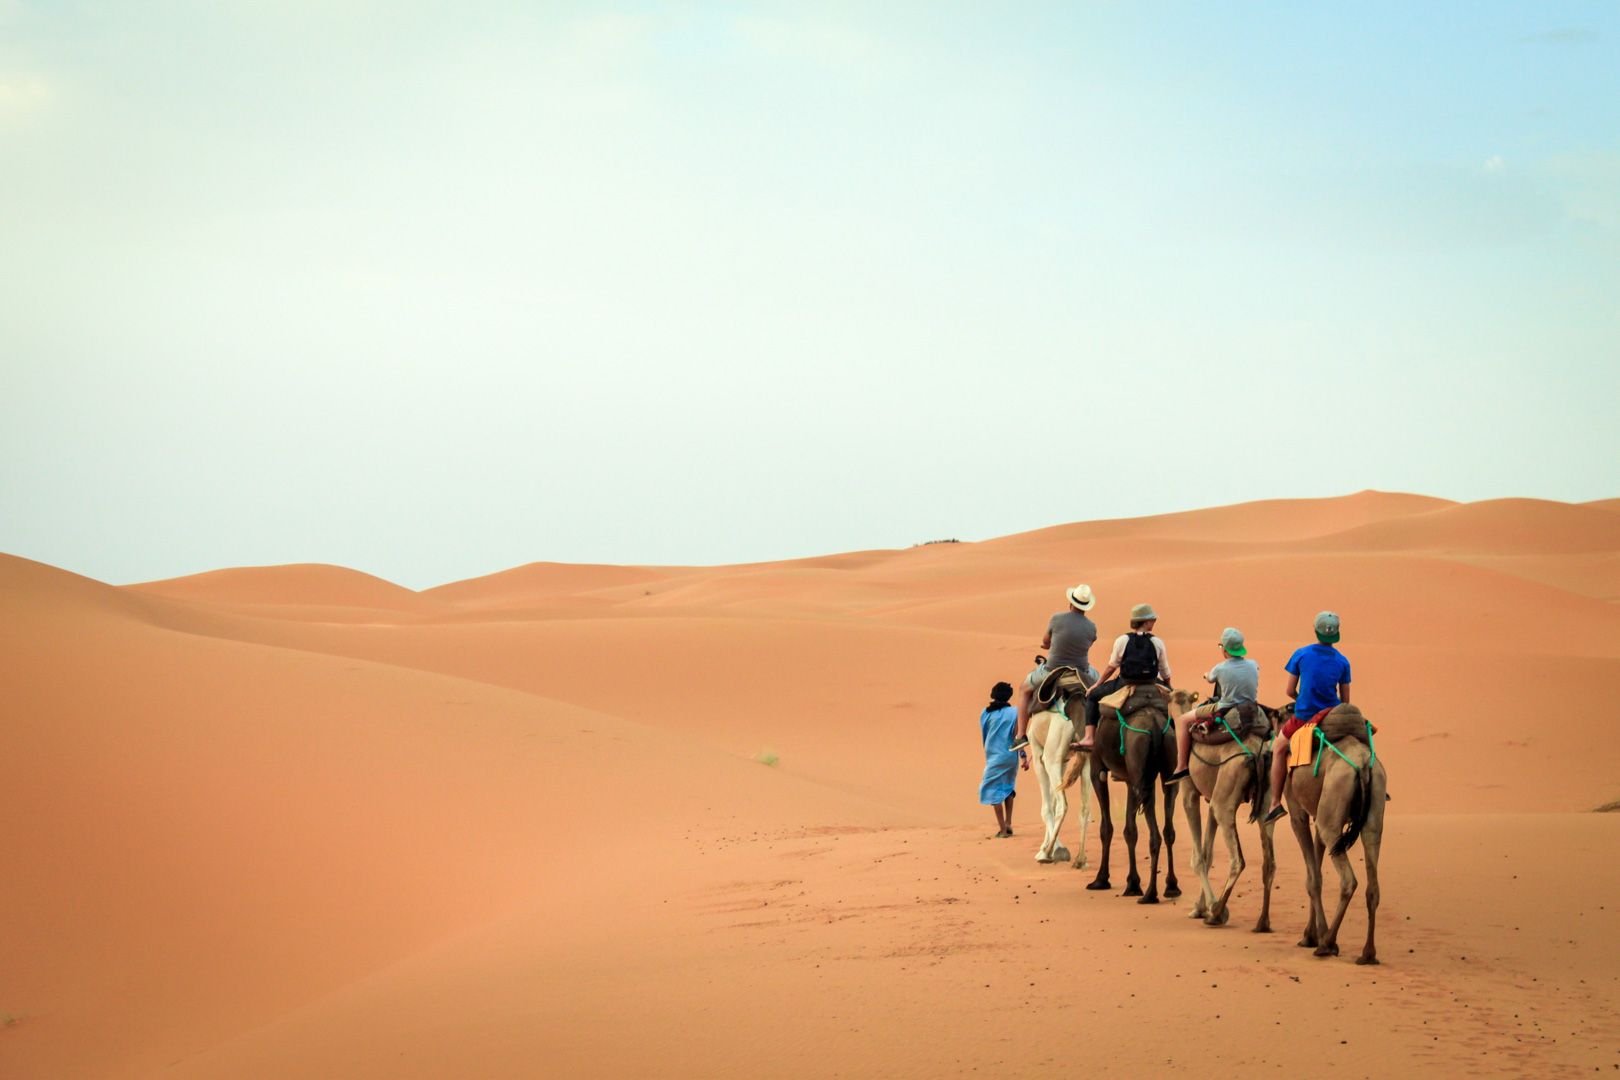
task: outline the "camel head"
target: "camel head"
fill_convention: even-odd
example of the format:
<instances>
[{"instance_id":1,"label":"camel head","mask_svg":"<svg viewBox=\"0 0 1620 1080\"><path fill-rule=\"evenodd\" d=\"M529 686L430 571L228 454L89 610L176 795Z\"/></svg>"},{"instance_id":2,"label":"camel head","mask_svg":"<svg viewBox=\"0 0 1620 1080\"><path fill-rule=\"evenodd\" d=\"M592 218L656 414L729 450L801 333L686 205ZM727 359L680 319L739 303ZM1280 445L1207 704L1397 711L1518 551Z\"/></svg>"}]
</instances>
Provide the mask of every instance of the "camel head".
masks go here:
<instances>
[{"instance_id":1,"label":"camel head","mask_svg":"<svg viewBox=\"0 0 1620 1080\"><path fill-rule=\"evenodd\" d=\"M1194 691L1186 689L1172 689L1170 693L1169 706L1169 715L1176 718L1197 706L1198 696Z\"/></svg>"}]
</instances>

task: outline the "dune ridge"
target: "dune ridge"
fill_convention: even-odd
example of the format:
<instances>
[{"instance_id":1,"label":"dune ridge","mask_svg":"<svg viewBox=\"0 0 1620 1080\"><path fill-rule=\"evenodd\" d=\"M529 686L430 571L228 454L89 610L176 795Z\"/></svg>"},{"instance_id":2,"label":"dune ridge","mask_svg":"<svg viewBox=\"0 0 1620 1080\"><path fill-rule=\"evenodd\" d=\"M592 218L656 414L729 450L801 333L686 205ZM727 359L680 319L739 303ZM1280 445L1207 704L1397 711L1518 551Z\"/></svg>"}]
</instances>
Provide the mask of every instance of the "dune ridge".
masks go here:
<instances>
[{"instance_id":1,"label":"dune ridge","mask_svg":"<svg viewBox=\"0 0 1620 1080\"><path fill-rule=\"evenodd\" d=\"M1076 523L990 540L724 567L524 566L416 592L364 573L325 565L237 568L118 588L23 558L0 556L7 748L0 756L0 809L9 823L8 888L0 891L0 1072L9 1077L387 1077L585 1075L745 1076L1047 1074L1067 1060L1061 1045L1025 1034L1042 1013L1127 1024L1150 997L1162 1015L1205 1015L1249 1002L1338 1020L1340 1031L1217 1023L1192 1046L1173 1036L1115 1049L1115 1068L1193 1073L1217 1066L1385 1074L1415 1065L1474 1075L1566 1075L1609 1068L1620 1033L1620 907L1612 903L1620 816L1589 812L1620 798L1610 707L1600 698L1541 724L1501 702L1504 683L1601 689L1620 677L1620 499L1575 505L1521 499L1468 503L1369 491L1340 499L1279 500L1131 520ZM1220 628L1242 626L1262 670L1262 698L1279 700L1283 663L1321 607L1342 613L1358 703L1376 720L1392 786L1380 931L1386 966L1371 973L1291 947L1302 918L1300 853L1280 830L1275 937L1205 929L1184 919L1186 900L1153 910L1079 888L1088 875L1034 864L1035 789L1024 777L1017 838L990 842L974 795L982 759L974 719L991 682L1021 677L1067 584L1093 583L1105 647L1134 601L1154 602L1180 683L1214 663ZM1237 890L1235 923L1252 913L1259 877L1253 864ZM1365 917L1357 900L1343 938L1358 941Z\"/></svg>"}]
</instances>

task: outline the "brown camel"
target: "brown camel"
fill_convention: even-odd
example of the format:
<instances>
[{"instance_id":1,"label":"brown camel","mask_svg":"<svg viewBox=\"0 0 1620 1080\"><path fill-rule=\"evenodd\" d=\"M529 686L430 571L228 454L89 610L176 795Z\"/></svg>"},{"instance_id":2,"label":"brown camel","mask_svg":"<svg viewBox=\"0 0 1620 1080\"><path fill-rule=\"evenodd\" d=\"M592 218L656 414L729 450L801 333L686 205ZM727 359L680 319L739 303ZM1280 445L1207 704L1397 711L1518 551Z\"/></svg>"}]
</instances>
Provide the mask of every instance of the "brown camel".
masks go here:
<instances>
[{"instance_id":1,"label":"brown camel","mask_svg":"<svg viewBox=\"0 0 1620 1080\"><path fill-rule=\"evenodd\" d=\"M1314 947L1317 957L1338 956L1337 934L1359 883L1347 853L1359 837L1362 843L1367 879L1366 901L1368 913L1367 939L1357 964L1376 964L1375 923L1380 894L1378 863L1387 787L1384 765L1374 754L1368 736L1314 740L1314 765L1297 765L1298 757L1291 758L1285 791L1292 827L1304 853L1311 913L1300 947ZM1330 924L1326 918L1322 896L1324 853L1330 853L1340 881L1339 905ZM1342 704L1329 719L1337 725L1363 727L1367 722L1355 705Z\"/></svg>"},{"instance_id":2,"label":"brown camel","mask_svg":"<svg viewBox=\"0 0 1620 1080\"><path fill-rule=\"evenodd\" d=\"M1276 715L1261 707L1261 730L1247 732L1242 743L1227 741L1211 745L1194 743L1183 799L1183 809L1192 833L1192 863L1201 880L1201 891L1190 917L1203 919L1208 926L1221 927L1229 921L1229 899L1246 865L1236 822L1238 806L1247 801L1253 809L1251 820L1260 819L1263 894L1261 912L1253 932L1270 932L1269 905L1275 873L1274 824L1263 821L1269 796L1269 739ZM1225 841L1230 860L1227 878L1218 898L1209 877L1217 825ZM1194 694L1177 690L1171 702L1172 715L1180 715L1194 706ZM1207 821L1200 825L1200 803L1206 799L1209 805Z\"/></svg>"},{"instance_id":3,"label":"brown camel","mask_svg":"<svg viewBox=\"0 0 1620 1080\"><path fill-rule=\"evenodd\" d=\"M1163 780L1174 767L1174 735L1168 719L1165 694L1156 687L1133 687L1121 710L1102 708L1092 756L1092 784L1097 798L1100 821L1101 864L1096 878L1085 887L1091 890L1111 889L1109 867L1113 825L1107 785L1110 775L1125 782L1127 796L1123 832L1129 855L1129 871L1123 896L1140 896L1139 904L1159 903L1158 880L1161 834L1154 797L1154 782ZM1166 852L1165 898L1175 898L1181 894L1173 869L1173 829L1174 786L1162 789L1165 820L1162 839ZM1137 833L1136 818L1139 811L1145 817L1149 834L1150 874L1148 888L1144 893L1137 868L1136 847ZM1077 697L1071 701L1071 720L1084 721L1079 712L1083 704Z\"/></svg>"}]
</instances>

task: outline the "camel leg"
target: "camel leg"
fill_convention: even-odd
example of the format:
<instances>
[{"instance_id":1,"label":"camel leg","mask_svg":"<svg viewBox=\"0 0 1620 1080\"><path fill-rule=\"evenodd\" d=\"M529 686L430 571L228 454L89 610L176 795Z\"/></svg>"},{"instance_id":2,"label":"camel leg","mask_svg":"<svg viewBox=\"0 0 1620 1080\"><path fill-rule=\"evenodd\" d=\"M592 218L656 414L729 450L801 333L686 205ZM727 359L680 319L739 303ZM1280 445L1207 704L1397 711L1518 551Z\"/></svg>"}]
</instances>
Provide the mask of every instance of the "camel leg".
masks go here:
<instances>
[{"instance_id":1,"label":"camel leg","mask_svg":"<svg viewBox=\"0 0 1620 1080\"><path fill-rule=\"evenodd\" d=\"M1378 871L1379 850L1381 842L1381 821L1378 829L1364 828L1361 839L1367 876L1366 902L1368 915L1367 936L1363 951L1355 962L1360 965L1374 965L1380 963L1376 957L1375 938L1376 913L1380 898Z\"/></svg>"},{"instance_id":2,"label":"camel leg","mask_svg":"<svg viewBox=\"0 0 1620 1080\"><path fill-rule=\"evenodd\" d=\"M1137 845L1138 831L1136 819L1140 809L1134 786L1127 781L1124 814L1125 822L1122 831L1127 850L1128 860L1128 872L1126 886L1121 895L1127 897L1143 895L1137 861Z\"/></svg>"},{"instance_id":3,"label":"camel leg","mask_svg":"<svg viewBox=\"0 0 1620 1080\"><path fill-rule=\"evenodd\" d=\"M1062 825L1066 819L1068 811L1068 801L1066 792L1062 785L1062 765L1060 760L1055 766L1046 766L1047 786L1051 793L1050 825L1051 845L1048 852L1049 861L1068 861L1069 853L1061 843L1060 836Z\"/></svg>"},{"instance_id":4,"label":"camel leg","mask_svg":"<svg viewBox=\"0 0 1620 1080\"><path fill-rule=\"evenodd\" d=\"M1054 823L1052 782L1046 766L1043 754L1037 762L1035 770L1041 797L1041 812L1046 832L1035 856L1037 863L1048 863L1053 861L1053 849L1057 840L1057 830Z\"/></svg>"},{"instance_id":5,"label":"camel leg","mask_svg":"<svg viewBox=\"0 0 1620 1080\"><path fill-rule=\"evenodd\" d=\"M1097 769L1092 775L1093 791L1097 801L1099 816L1100 866L1094 880L1085 887L1089 890L1099 891L1110 889L1110 850L1114 829L1108 791L1108 773L1106 769Z\"/></svg>"},{"instance_id":6,"label":"camel leg","mask_svg":"<svg viewBox=\"0 0 1620 1080\"><path fill-rule=\"evenodd\" d=\"M1263 895L1260 915L1253 932L1260 933L1271 933L1270 908L1276 870L1274 835L1275 822L1260 825L1260 838L1262 853L1262 869ZM1269 807L1262 806L1261 811L1262 815L1268 811Z\"/></svg>"},{"instance_id":7,"label":"camel leg","mask_svg":"<svg viewBox=\"0 0 1620 1080\"><path fill-rule=\"evenodd\" d=\"M1289 819L1296 838L1301 847L1306 875L1306 891L1308 903L1308 922L1302 938L1297 944L1301 947L1315 947L1320 941L1317 918L1321 903L1320 898L1321 855L1316 849L1314 835L1308 818L1296 801Z\"/></svg>"},{"instance_id":8,"label":"camel leg","mask_svg":"<svg viewBox=\"0 0 1620 1080\"><path fill-rule=\"evenodd\" d=\"M1165 849L1166 878L1164 896L1169 899L1178 898L1181 894L1174 867L1174 840L1176 835L1173 822L1174 816L1175 787L1164 787L1164 811L1165 819L1162 827Z\"/></svg>"},{"instance_id":9,"label":"camel leg","mask_svg":"<svg viewBox=\"0 0 1620 1080\"><path fill-rule=\"evenodd\" d=\"M1311 868L1312 872L1311 916L1312 922L1311 936L1319 950L1327 939L1327 923L1323 893L1325 877L1324 868L1324 857L1327 849L1313 833L1311 838L1312 850Z\"/></svg>"},{"instance_id":10,"label":"camel leg","mask_svg":"<svg viewBox=\"0 0 1620 1080\"><path fill-rule=\"evenodd\" d=\"M1060 829L1067 812L1067 797L1062 785L1062 769L1061 760L1054 766L1049 758L1053 748L1049 745L1042 748L1035 767L1042 795L1042 811L1046 829L1046 835L1036 855L1036 861L1042 863L1067 860L1069 854L1062 847L1060 840ZM1049 743L1053 734L1048 728L1047 733Z\"/></svg>"},{"instance_id":11,"label":"camel leg","mask_svg":"<svg viewBox=\"0 0 1620 1080\"><path fill-rule=\"evenodd\" d=\"M1339 901L1334 918L1328 926L1325 938L1313 954L1320 957L1338 956L1337 934L1359 884L1348 853L1331 855L1340 883ZM1327 839L1322 839L1322 833L1327 831L1318 826L1318 846L1324 848L1330 846L1337 837L1340 829L1335 829Z\"/></svg>"},{"instance_id":12,"label":"camel leg","mask_svg":"<svg viewBox=\"0 0 1620 1080\"><path fill-rule=\"evenodd\" d=\"M1080 835L1078 844L1072 864L1075 869L1085 869L1088 864L1086 845L1088 832L1091 821L1092 767L1091 759L1088 754L1082 766L1082 771L1078 787Z\"/></svg>"},{"instance_id":13,"label":"camel leg","mask_svg":"<svg viewBox=\"0 0 1620 1080\"><path fill-rule=\"evenodd\" d=\"M1148 827L1150 872L1148 888L1138 903L1147 904L1159 904L1158 880L1162 843L1162 836L1158 821L1158 814L1153 789L1149 787L1146 800L1143 804L1143 813Z\"/></svg>"},{"instance_id":14,"label":"camel leg","mask_svg":"<svg viewBox=\"0 0 1620 1080\"><path fill-rule=\"evenodd\" d=\"M1191 838L1191 865L1201 883L1198 897L1188 917L1199 919L1206 918L1213 893L1207 875L1208 864L1204 856L1204 831L1200 821L1202 809L1200 796L1190 778L1181 782L1185 789L1183 807Z\"/></svg>"},{"instance_id":15,"label":"camel leg","mask_svg":"<svg viewBox=\"0 0 1620 1080\"><path fill-rule=\"evenodd\" d=\"M1212 909L1207 924L1213 926L1224 926L1230 918L1229 899L1246 864L1242 853L1240 837L1236 825L1237 791L1216 791L1216 801L1212 801L1212 815L1218 822L1229 856L1229 870L1222 894Z\"/></svg>"},{"instance_id":16,"label":"camel leg","mask_svg":"<svg viewBox=\"0 0 1620 1080\"><path fill-rule=\"evenodd\" d=\"M1153 795L1151 781L1147 779L1149 745L1147 739L1132 739L1126 745L1124 756L1126 797L1124 813L1125 819L1123 833L1126 843L1129 866L1126 887L1121 895L1128 897L1145 897L1138 870L1137 847L1138 829L1137 816L1144 812L1143 799L1151 807ZM1156 872L1157 829L1154 835Z\"/></svg>"}]
</instances>

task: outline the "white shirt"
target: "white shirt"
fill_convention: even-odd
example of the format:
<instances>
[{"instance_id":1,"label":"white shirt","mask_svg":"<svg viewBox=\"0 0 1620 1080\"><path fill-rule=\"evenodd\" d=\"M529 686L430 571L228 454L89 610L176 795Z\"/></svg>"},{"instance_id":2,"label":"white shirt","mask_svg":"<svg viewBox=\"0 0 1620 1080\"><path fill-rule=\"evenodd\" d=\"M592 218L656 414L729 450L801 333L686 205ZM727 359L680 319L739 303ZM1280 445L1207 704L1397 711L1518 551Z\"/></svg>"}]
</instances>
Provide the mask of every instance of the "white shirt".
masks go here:
<instances>
[{"instance_id":1,"label":"white shirt","mask_svg":"<svg viewBox=\"0 0 1620 1080\"><path fill-rule=\"evenodd\" d=\"M1158 656L1160 678L1168 682L1171 678L1171 670L1167 661L1166 650L1163 640L1153 635L1152 641ZM1127 642L1135 631L1121 635L1115 640L1109 661L1109 667L1117 669L1122 659Z\"/></svg>"}]
</instances>

